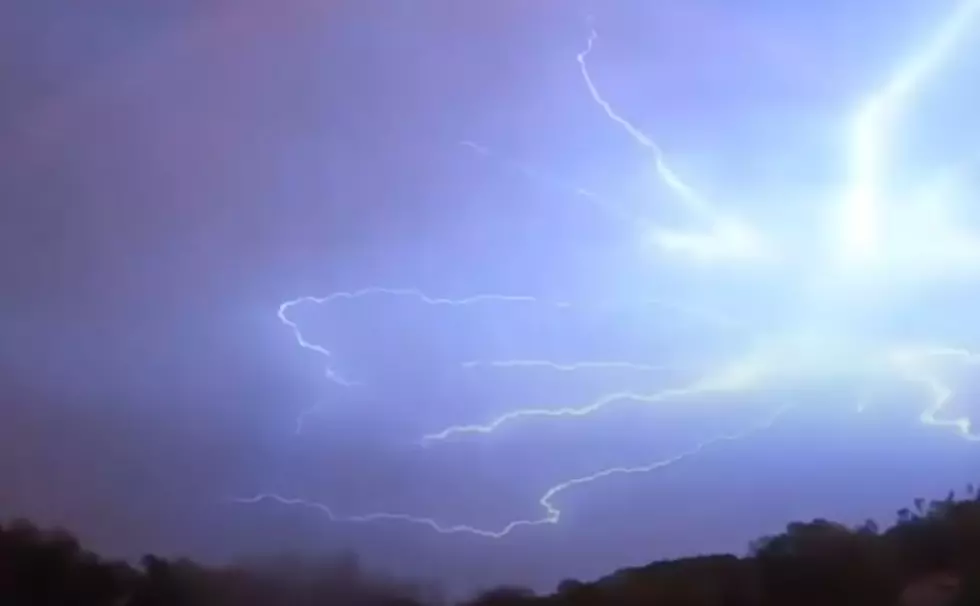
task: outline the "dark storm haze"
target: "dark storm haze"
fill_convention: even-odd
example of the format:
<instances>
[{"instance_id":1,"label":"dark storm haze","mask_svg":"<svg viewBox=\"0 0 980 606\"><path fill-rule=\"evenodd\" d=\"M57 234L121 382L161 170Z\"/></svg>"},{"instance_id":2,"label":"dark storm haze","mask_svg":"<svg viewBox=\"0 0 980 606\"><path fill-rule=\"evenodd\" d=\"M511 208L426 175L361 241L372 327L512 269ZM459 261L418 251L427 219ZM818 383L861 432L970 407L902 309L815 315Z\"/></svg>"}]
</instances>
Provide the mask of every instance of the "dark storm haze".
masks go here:
<instances>
[{"instance_id":1,"label":"dark storm haze","mask_svg":"<svg viewBox=\"0 0 980 606\"><path fill-rule=\"evenodd\" d=\"M950 8L949 2L802 2L697 0L562 2L416 0L185 2L15 0L0 7L0 514L67 526L99 552L127 556L151 552L219 561L250 553L357 551L369 565L467 590L504 583L548 589L565 577L589 578L656 558L745 549L748 541L794 520L819 516L851 522L890 514L895 505L977 479L980 445L917 420L926 394L912 385L888 384L861 414L854 410L863 388L848 377L749 393L701 396L655 404L626 403L590 417L522 420L496 432L419 446L419 437L455 424L483 423L514 408L581 406L608 392L657 389L681 382L738 349L738 336L642 302L662 298L726 311L753 324L790 322L795 292L753 272L717 271L674 262L638 245L637 221L678 217L646 154L591 99L576 62L593 26L599 34L588 67L607 100L662 144L674 168L700 185L706 196L791 239L801 239L842 173L841 148L847 113L919 43ZM663 470L608 478L561 493L559 523L519 528L501 538L442 533L407 522L332 523L316 509L234 501L267 492L325 503L342 516L385 511L492 529L543 516L538 500L555 483L607 468L662 460L717 435L745 430L790 401L796 405L771 428L747 439L714 445ZM978 92L966 82L978 59L953 61L905 123L904 165L935 167L977 158L966 123ZM360 384L346 388L324 378L325 359L301 348L275 313L283 300L375 286L414 288L438 298L497 293L576 303L571 309L503 303L440 307L406 296L371 296L297 308L292 316L307 337L333 351L332 369ZM889 309L904 325L970 345L970 305L962 284ZM679 366L652 373L627 369L461 368L460 361L514 359L568 361L612 359ZM958 375L956 412L975 410L976 382ZM600 193L613 207L574 193L577 187ZM976 58L978 32L960 54Z\"/></svg>"}]
</instances>

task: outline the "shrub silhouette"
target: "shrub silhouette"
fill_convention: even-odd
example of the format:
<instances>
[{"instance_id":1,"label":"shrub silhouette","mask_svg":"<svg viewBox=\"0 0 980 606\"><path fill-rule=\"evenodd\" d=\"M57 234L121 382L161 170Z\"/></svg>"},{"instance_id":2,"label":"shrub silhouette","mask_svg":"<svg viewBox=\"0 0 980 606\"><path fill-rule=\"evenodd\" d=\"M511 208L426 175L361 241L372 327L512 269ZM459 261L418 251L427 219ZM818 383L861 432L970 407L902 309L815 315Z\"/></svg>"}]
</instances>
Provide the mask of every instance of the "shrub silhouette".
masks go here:
<instances>
[{"instance_id":1,"label":"shrub silhouette","mask_svg":"<svg viewBox=\"0 0 980 606\"><path fill-rule=\"evenodd\" d=\"M552 595L539 596L521 587L500 587L486 591L466 603L473 606L508 606L515 605L568 606L661 604L675 606L980 606L980 497L971 485L960 499L953 492L939 500L916 499L911 507L899 509L895 523L883 530L873 520L853 528L822 519L788 524L784 532L752 541L745 556L718 555L654 562L646 566L623 569L596 581L565 580ZM169 560L148 554L136 565L106 560L82 548L73 536L62 530L45 531L24 520L15 520L0 526L0 605L145 606L419 606L443 602L432 588L368 574L352 554L320 560L288 556L270 557L235 566L205 567L186 559Z\"/></svg>"}]
</instances>

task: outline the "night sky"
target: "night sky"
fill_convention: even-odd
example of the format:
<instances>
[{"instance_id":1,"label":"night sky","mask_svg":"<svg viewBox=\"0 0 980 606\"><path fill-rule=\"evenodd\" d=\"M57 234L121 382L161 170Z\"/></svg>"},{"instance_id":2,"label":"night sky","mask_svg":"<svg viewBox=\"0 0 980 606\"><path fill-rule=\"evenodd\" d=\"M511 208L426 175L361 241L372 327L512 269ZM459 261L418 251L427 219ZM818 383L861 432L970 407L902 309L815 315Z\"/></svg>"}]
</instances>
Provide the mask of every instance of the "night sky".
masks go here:
<instances>
[{"instance_id":1,"label":"night sky","mask_svg":"<svg viewBox=\"0 0 980 606\"><path fill-rule=\"evenodd\" d=\"M576 62L593 26L599 34L588 67L605 97L664 148L672 165L712 199L791 239L806 239L820 204L840 179L844 119L929 33L952 3L738 0L484 1L443 0L76 2L64 0L15 0L0 9L0 515L65 526L107 555L181 554L216 562L251 553L358 551L370 565L468 590L507 582L547 590L564 577L590 578L659 558L744 549L750 540L796 519L820 516L849 522L888 517L916 496L939 496L980 478L980 445L918 422L925 395L910 385L886 385L864 413L854 412L862 387L848 378L656 404L625 403L588 418L531 420L421 448L419 437L455 424L482 423L515 408L581 406L608 392L680 385L740 347L740 336L649 302L673 299L775 327L794 298L776 279L669 263L638 244L642 221L677 219L677 210L651 171L651 158L593 103ZM789 403L795 407L769 430L647 474L613 477L562 493L560 524L517 529L499 540L401 522L331 523L315 509L234 501L264 492L327 503L341 516L387 511L494 529L543 514L536 501L554 483L612 466L643 464L669 457L720 434L743 431ZM952 62L905 123L901 178L978 157L968 123L978 92L969 82L977 60ZM323 375L326 359L300 347L275 313L284 300L374 287L410 288L453 299L488 293L534 296L540 303L499 302L433 307L410 295L375 294L293 309L305 337L332 350L331 369L359 385L344 388ZM967 285L959 284L902 310L924 334L953 335L969 346ZM461 361L503 359L624 360L672 367L656 371L628 369L462 368ZM956 409L967 415L980 384L958 371ZM973 41L961 54L980 56Z\"/></svg>"}]
</instances>

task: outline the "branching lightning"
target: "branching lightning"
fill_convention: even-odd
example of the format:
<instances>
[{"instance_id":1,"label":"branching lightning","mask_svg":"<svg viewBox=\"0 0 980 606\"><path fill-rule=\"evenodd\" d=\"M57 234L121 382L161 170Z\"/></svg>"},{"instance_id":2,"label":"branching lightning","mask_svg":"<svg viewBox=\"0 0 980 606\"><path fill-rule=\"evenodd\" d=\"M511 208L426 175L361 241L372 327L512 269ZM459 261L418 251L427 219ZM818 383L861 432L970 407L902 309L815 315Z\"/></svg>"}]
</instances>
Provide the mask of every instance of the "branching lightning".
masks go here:
<instances>
[{"instance_id":1,"label":"branching lightning","mask_svg":"<svg viewBox=\"0 0 980 606\"><path fill-rule=\"evenodd\" d=\"M955 394L947 375L956 364L964 368L980 364L980 354L956 347L909 347L900 343L876 342L854 354L856 341L832 341L826 346L800 337L814 330L803 324L779 335L750 335L743 356L688 383L653 391L617 390L580 404L558 403L514 410L489 420L453 425L422 436L421 443L431 448L460 435L488 435L518 422L586 419L611 406L644 406L691 402L696 397L726 393L753 394L782 382L825 381L845 367L864 378L867 386L885 379L920 390L926 402L919 417L924 425L950 429L966 439L980 441L967 416L951 417L947 408ZM838 198L829 202L835 217L825 238L832 251L820 266L821 282L827 288L851 289L853 282L837 278L858 269L878 280L889 280L889 264L906 262L901 248L913 240L927 243L915 253L948 258L953 241L957 253L980 263L980 249L973 240L946 228L926 235L908 232L922 226L885 221L898 211L886 206L890 175L887 156L900 114L906 110L927 80L944 66L980 16L980 0L964 0L940 26L933 37L877 91L867 97L849 123L844 154L849 175ZM652 155L656 176L699 224L695 229L654 229L649 237L662 252L684 254L688 260L737 260L757 263L779 254L753 226L721 213L668 166L662 147L618 113L595 85L586 61L597 45L598 33L592 29L585 47L576 58L586 89L603 114ZM271 502L317 509L334 522L366 523L396 521L422 525L440 533L502 538L518 528L557 524L562 513L555 501L563 493L617 475L644 474L684 461L721 444L748 438L771 427L793 406L787 404L746 430L705 440L678 454L644 465L610 467L554 484L540 496L541 517L514 520L494 530L466 524L446 524L429 517L387 512L343 516L322 503L268 493L236 500L241 503ZM562 311L574 307L568 302L544 302L534 297L487 294L459 299L434 298L414 289L371 288L319 297L303 297L281 304L278 315L300 347L326 359L326 378L344 388L359 385L331 369L332 351L307 339L291 314L300 305L320 305L372 296L403 297L425 305L452 306L505 303L547 305ZM462 369L530 370L563 373L598 372L613 370L656 373L676 367L648 363L602 360L562 362L544 359L461 360ZM602 202L602 198L588 189L571 186L522 165L510 163L527 177L565 192ZM713 328L741 326L738 322L696 313L692 307L660 305L664 308L707 323ZM876 393L868 386L858 399L857 411L864 411ZM490 149L466 140L463 145L487 157ZM930 265L928 279L941 279L942 264ZM941 196L927 203L937 208L946 202Z\"/></svg>"},{"instance_id":2,"label":"branching lightning","mask_svg":"<svg viewBox=\"0 0 980 606\"><path fill-rule=\"evenodd\" d=\"M558 495L572 488L583 486L612 476L642 474L658 470L693 457L714 446L727 442L743 440L772 427L791 407L784 405L762 421L741 432L721 435L702 441L692 448L669 457L642 465L609 467L591 474L573 478L554 485L547 489L538 502L545 514L537 518L513 520L496 531L463 524L445 525L432 518L399 513L381 512L349 516L339 515L327 505L311 500L284 497L276 494L266 493L247 498L233 499L237 503L252 504L269 501L285 505L301 506L317 510L325 514L332 522L365 523L388 521L399 521L426 526L439 533L446 534L464 533L490 538L499 539L519 528L555 524L559 522L562 512L553 501Z\"/></svg>"},{"instance_id":3,"label":"branching lightning","mask_svg":"<svg viewBox=\"0 0 980 606\"><path fill-rule=\"evenodd\" d=\"M657 227L649 234L654 244L665 250L689 255L702 260L716 260L728 258L758 258L766 253L763 243L756 232L740 221L720 214L672 169L667 165L663 151L657 143L629 121L617 113L601 93L591 77L586 60L593 50L599 36L593 28L588 38L586 48L576 56L583 79L592 98L609 119L624 129L634 141L651 152L657 174L669 190L691 211L708 224L705 231L681 231Z\"/></svg>"},{"instance_id":4,"label":"branching lightning","mask_svg":"<svg viewBox=\"0 0 980 606\"><path fill-rule=\"evenodd\" d=\"M438 298L431 297L416 289L398 288L371 287L353 291L341 291L322 297L304 296L284 302L278 308L278 319L291 330L297 345L327 359L325 374L329 380L343 387L352 387L360 384L344 378L328 364L334 355L325 347L307 340L297 323L289 317L289 311L301 305L323 305L344 299L349 300L380 295L409 298L428 305L455 307L490 302L500 302L534 304L544 303L537 298L530 296L515 296L496 294L481 294L458 299ZM568 308L572 304L565 302L551 302L550 305L557 308Z\"/></svg>"}]
</instances>

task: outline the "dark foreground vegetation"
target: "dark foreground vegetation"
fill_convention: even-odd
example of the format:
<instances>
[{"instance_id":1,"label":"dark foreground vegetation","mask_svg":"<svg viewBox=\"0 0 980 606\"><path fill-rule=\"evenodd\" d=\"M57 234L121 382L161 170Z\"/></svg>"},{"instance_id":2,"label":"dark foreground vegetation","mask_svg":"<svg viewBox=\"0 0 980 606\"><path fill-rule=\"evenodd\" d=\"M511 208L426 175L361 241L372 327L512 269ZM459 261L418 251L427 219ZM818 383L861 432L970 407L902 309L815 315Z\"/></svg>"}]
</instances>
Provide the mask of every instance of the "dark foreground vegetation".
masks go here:
<instances>
[{"instance_id":1,"label":"dark foreground vegetation","mask_svg":"<svg viewBox=\"0 0 980 606\"><path fill-rule=\"evenodd\" d=\"M883 531L870 521L854 529L824 520L791 523L783 533L753 541L746 556L720 555L656 562L643 567L624 569L595 582L563 581L552 595L540 596L519 588L498 588L469 601L469 605L661 605L694 606L809 605L844 606L907 605L911 606L980 605L980 497L971 486L961 499L951 493L946 499L929 502L917 500L912 508L899 510L896 523ZM366 574L353 558L338 558L314 564L307 560L281 558L232 567L203 567L185 559L167 560L148 555L137 565L108 561L82 549L72 536L62 531L43 532L27 522L16 521L0 527L0 605L145 606L416 606L442 602L431 590Z\"/></svg>"}]
</instances>

